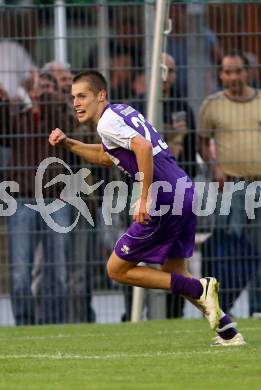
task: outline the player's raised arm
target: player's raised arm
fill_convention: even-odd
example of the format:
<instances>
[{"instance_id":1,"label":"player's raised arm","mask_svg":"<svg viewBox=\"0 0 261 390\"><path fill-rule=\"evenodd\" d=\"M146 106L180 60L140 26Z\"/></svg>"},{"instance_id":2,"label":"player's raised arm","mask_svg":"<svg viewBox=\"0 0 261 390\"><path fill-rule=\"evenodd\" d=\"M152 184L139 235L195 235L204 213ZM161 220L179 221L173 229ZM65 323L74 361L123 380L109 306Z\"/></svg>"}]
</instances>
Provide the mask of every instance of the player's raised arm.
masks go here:
<instances>
[{"instance_id":1,"label":"player's raised arm","mask_svg":"<svg viewBox=\"0 0 261 390\"><path fill-rule=\"evenodd\" d=\"M149 194L149 189L152 183L153 179L153 159L152 144L142 136L137 136L131 139L131 149L135 154L137 161L139 172L142 172L144 174L141 195L139 202L133 214L133 218L136 222L143 223L145 219L149 218L147 210L147 205Z\"/></svg>"},{"instance_id":2,"label":"player's raised arm","mask_svg":"<svg viewBox=\"0 0 261 390\"><path fill-rule=\"evenodd\" d=\"M60 146L64 147L71 152L81 157L85 160L91 163L98 165L106 166L110 166L113 164L110 158L105 154L102 144L86 144L77 140L67 137L65 133L61 129L57 128L50 133L49 138L49 143L53 146Z\"/></svg>"}]
</instances>

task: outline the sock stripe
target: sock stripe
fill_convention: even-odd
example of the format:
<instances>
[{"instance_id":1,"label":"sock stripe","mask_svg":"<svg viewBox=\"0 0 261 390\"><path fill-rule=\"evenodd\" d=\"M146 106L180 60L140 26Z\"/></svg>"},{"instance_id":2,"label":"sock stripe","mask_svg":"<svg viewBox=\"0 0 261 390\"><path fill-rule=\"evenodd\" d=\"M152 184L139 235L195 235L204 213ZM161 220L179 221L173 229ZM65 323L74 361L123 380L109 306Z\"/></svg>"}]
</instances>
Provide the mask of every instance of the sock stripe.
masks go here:
<instances>
[{"instance_id":1,"label":"sock stripe","mask_svg":"<svg viewBox=\"0 0 261 390\"><path fill-rule=\"evenodd\" d=\"M236 328L237 324L238 323L232 322L230 323L225 325L224 327L220 328L217 329L217 333L220 333L225 331L231 328Z\"/></svg>"}]
</instances>

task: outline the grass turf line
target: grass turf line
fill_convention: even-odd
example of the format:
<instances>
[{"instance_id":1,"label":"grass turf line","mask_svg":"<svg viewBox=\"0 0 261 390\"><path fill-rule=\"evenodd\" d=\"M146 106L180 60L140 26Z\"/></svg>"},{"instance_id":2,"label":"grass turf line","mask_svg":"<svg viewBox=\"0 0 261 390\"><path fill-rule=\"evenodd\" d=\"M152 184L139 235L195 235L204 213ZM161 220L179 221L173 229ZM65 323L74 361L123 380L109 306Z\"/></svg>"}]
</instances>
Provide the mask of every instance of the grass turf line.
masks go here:
<instances>
[{"instance_id":1,"label":"grass turf line","mask_svg":"<svg viewBox=\"0 0 261 390\"><path fill-rule=\"evenodd\" d=\"M142 389L146 390L157 389L183 389L260 389L261 377L261 320L240 320L237 324L249 343L244 347L229 348L209 346L213 334L204 320L165 320L163 321L149 321L136 324L129 323L108 325L89 324L77 325L0 328L0 390L103 390Z\"/></svg>"}]
</instances>

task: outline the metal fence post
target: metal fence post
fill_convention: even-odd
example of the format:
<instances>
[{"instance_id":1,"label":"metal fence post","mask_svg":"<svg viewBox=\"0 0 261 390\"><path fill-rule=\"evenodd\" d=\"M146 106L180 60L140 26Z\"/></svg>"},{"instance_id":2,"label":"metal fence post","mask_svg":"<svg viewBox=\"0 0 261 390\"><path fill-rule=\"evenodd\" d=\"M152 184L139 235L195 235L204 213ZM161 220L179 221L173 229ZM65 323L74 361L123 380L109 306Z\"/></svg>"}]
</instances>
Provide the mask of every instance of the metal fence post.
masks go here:
<instances>
[{"instance_id":1,"label":"metal fence post","mask_svg":"<svg viewBox=\"0 0 261 390\"><path fill-rule=\"evenodd\" d=\"M64 0L56 0L55 3L54 16L55 14L54 23L55 23L54 28L55 50L54 56L56 61L63 63L67 63L67 30L66 13L66 9L65 5Z\"/></svg>"}]
</instances>

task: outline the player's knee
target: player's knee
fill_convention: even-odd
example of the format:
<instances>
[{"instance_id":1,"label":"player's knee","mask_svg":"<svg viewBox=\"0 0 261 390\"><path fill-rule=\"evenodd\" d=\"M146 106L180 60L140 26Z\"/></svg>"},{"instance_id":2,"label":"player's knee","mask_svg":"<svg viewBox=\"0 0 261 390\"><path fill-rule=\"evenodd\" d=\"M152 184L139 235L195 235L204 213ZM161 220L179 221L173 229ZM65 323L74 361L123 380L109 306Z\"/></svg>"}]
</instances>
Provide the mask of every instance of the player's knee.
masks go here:
<instances>
[{"instance_id":1,"label":"player's knee","mask_svg":"<svg viewBox=\"0 0 261 390\"><path fill-rule=\"evenodd\" d=\"M107 273L110 279L115 280L113 281L121 282L123 276L119 269L116 267L115 266L112 261L111 262L109 258L109 261L107 263Z\"/></svg>"}]
</instances>

